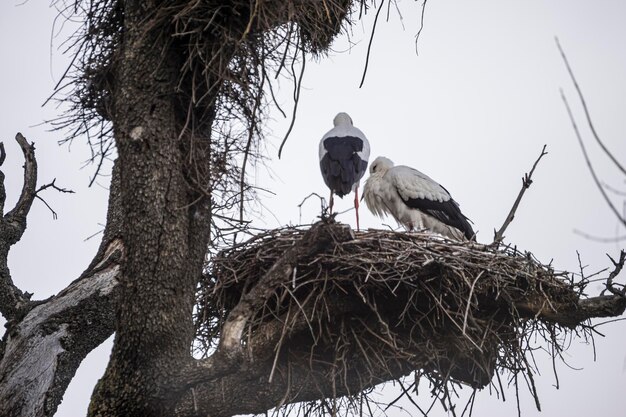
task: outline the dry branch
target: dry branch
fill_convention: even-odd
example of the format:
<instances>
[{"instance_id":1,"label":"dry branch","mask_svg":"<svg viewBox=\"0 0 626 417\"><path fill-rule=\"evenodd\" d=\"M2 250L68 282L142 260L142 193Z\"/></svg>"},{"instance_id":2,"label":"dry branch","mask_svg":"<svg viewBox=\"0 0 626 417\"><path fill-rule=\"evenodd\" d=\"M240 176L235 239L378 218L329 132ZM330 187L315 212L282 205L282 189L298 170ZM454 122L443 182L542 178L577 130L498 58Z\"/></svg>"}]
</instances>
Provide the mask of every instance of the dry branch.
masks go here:
<instances>
[{"instance_id":1,"label":"dry branch","mask_svg":"<svg viewBox=\"0 0 626 417\"><path fill-rule=\"evenodd\" d=\"M626 218L624 218L608 196L595 171L591 162L576 122L564 92L561 89L561 97L567 111L569 118L582 151L586 164L595 183L603 198L620 223L626 227Z\"/></svg>"},{"instance_id":2,"label":"dry branch","mask_svg":"<svg viewBox=\"0 0 626 417\"><path fill-rule=\"evenodd\" d=\"M562 88L560 91L562 100L567 111L568 115L581 149L584 158L593 180L606 203L622 225L626 227L626 219L619 211L608 196L603 185L597 175L589 157L581 135L565 94ZM609 150L605 146L599 137L592 122L584 97L563 50L557 38L556 40L557 46L579 97L584 111L587 122L594 137L600 146L617 168L626 175L626 171Z\"/></svg>"},{"instance_id":3,"label":"dry branch","mask_svg":"<svg viewBox=\"0 0 626 417\"><path fill-rule=\"evenodd\" d=\"M58 294L45 300L31 301L29 293L24 293L17 302L7 302L7 293L13 291L13 296L22 294L11 282L6 260L10 246L0 232L0 306L4 315L8 305L10 311L5 317L10 320L0 343L0 416L53 416L68 386L85 356L113 333L115 320L114 305L124 253L124 245L120 237L121 220L119 214L119 171L114 169L111 187L112 193L108 210L107 227L100 247L91 264L82 275ZM64 189L57 187L54 182L35 190L35 180L29 180L26 193L31 196L46 188ZM7 230L6 217L0 220L0 230ZM23 148L32 153L32 147L23 139ZM32 197L25 197L23 207L32 202ZM32 167L28 170L33 176L36 170ZM24 209L15 209L15 213L28 211ZM30 164L35 164L33 153Z\"/></svg>"},{"instance_id":4,"label":"dry branch","mask_svg":"<svg viewBox=\"0 0 626 417\"><path fill-rule=\"evenodd\" d=\"M4 216L6 221L19 224L21 229L18 240L25 229L26 218L36 194L37 170L37 164L35 159L34 144L29 144L25 137L19 132L15 138L22 150L25 159L24 172L24 179L21 194L14 208Z\"/></svg>"},{"instance_id":5,"label":"dry branch","mask_svg":"<svg viewBox=\"0 0 626 417\"><path fill-rule=\"evenodd\" d=\"M513 220L517 209L525 192L530 186L532 183L532 175L536 167L543 156L547 154L546 150L546 145L544 145L540 155L533 165L529 173L526 173L522 179L522 187L514 203L501 228L497 231L494 230L494 240L492 244L498 245L497 244L501 243L504 238L504 233L509 225Z\"/></svg>"},{"instance_id":6,"label":"dry branch","mask_svg":"<svg viewBox=\"0 0 626 417\"><path fill-rule=\"evenodd\" d=\"M578 83L564 51L557 37L555 39L556 44L567 70L571 80L574 86L582 106L588 126L591 131L593 136L598 144L604 152L611 160L616 167L626 176L626 170L616 158L613 153L609 151L599 136L596 130L590 115L587 104L581 89Z\"/></svg>"},{"instance_id":7,"label":"dry branch","mask_svg":"<svg viewBox=\"0 0 626 417\"><path fill-rule=\"evenodd\" d=\"M24 170L24 180L21 194L14 208L0 219L0 313L9 321L10 325L21 316L26 313L31 294L22 291L13 283L8 266L8 254L11 247L20 240L26 228L26 218L36 195L37 167L34 151L34 146L27 141L22 134L18 133L15 138L22 150L25 159ZM0 216L3 212L6 196L4 184L4 173L0 172ZM5 157L4 145L0 153L1 160Z\"/></svg>"}]
</instances>

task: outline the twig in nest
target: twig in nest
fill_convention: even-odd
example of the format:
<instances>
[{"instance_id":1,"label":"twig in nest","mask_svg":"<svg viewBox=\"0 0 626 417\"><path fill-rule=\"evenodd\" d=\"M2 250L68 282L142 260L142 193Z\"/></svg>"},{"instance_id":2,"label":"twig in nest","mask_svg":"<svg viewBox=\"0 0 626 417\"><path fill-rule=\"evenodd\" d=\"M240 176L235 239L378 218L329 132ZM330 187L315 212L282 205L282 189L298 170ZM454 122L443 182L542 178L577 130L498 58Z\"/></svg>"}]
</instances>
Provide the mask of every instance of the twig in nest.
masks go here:
<instances>
[{"instance_id":1,"label":"twig in nest","mask_svg":"<svg viewBox=\"0 0 626 417\"><path fill-rule=\"evenodd\" d=\"M546 145L544 145L540 155L533 165L529 173L526 173L522 179L522 187L508 215L500 229L496 232L494 228L494 240L492 244L496 245L502 242L504 237L504 233L507 228L514 218L517 209L525 192L530 186L532 183L532 175L536 167L543 156L547 154L546 149Z\"/></svg>"},{"instance_id":2,"label":"twig in nest","mask_svg":"<svg viewBox=\"0 0 626 417\"><path fill-rule=\"evenodd\" d=\"M320 208L321 218L324 218L328 216L328 207L326 204L325 198L314 192L313 192L303 199L301 203L297 206L299 209L299 222L302 223L302 207L306 201L310 198L314 196L318 197L320 201Z\"/></svg>"}]
</instances>

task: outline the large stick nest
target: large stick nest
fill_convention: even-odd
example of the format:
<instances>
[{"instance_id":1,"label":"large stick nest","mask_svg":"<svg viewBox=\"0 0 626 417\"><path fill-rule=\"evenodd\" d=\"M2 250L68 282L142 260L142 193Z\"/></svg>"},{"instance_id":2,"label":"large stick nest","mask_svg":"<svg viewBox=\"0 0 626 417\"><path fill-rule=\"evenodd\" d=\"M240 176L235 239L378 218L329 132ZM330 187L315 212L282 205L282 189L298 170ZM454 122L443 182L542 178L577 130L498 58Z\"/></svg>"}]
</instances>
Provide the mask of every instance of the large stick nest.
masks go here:
<instances>
[{"instance_id":1,"label":"large stick nest","mask_svg":"<svg viewBox=\"0 0 626 417\"><path fill-rule=\"evenodd\" d=\"M535 396L531 355L537 341L544 340L555 356L561 352L569 329L584 321L569 314L578 310L580 289L567 275L537 261L533 256L509 247L504 249L470 242L453 242L429 233L403 233L375 230L354 233L345 226L333 224L325 226L331 236L325 244L304 252L299 259L292 259L293 273L285 277L248 323L245 335L246 344L252 351L274 326L282 329L272 347L273 364L272 373L299 366L332 373L333 379L347 387L356 377L365 387L415 371L430 378L438 394L447 395L448 382L460 382L479 388L486 386L498 374L496 389L501 389L500 371L509 371L512 382L521 373ZM289 228L267 232L215 256L200 288L197 324L202 351L206 354L216 348L222 327L229 313L242 297L258 284L273 265L311 237L303 228Z\"/></svg>"},{"instance_id":2,"label":"large stick nest","mask_svg":"<svg viewBox=\"0 0 626 417\"><path fill-rule=\"evenodd\" d=\"M255 187L247 180L250 167L263 160L262 145L270 109L274 105L284 114L274 97L282 82L294 88L293 121L295 116L301 80L307 57L324 55L340 33L347 33L357 17L366 12L371 1L361 0L271 0L235 0L225 1L203 0L163 0L157 4L128 2L120 0L54 0L62 18L82 23L64 46L74 58L53 96L69 105L66 114L52 122L56 127L68 131L68 140L86 137L92 150L91 160L96 166L95 180L104 162L115 154L113 123L117 108L116 97L124 76L120 69L127 55L135 46L127 43L128 32L137 27L162 56L163 65L173 65L175 70L169 85L174 117L185 140L211 143L210 159L189 167L189 184L202 193L210 192L212 200L212 245L228 241L232 234L245 229L244 207L255 198ZM191 156L197 145L187 144ZM138 5L145 9L136 17Z\"/></svg>"},{"instance_id":3,"label":"large stick nest","mask_svg":"<svg viewBox=\"0 0 626 417\"><path fill-rule=\"evenodd\" d=\"M175 60L179 67L177 79L171 82L171 94L177 105L175 117L183 123L181 130L202 134L229 140L244 148L249 137L259 139L263 136L261 120L265 119L268 101L265 97L268 93L273 98L280 74L297 85L301 64L307 55L316 56L326 53L337 35L348 30L354 20L351 16L358 11L360 15L368 10L367 0L326 0L322 2L305 0L267 1L232 0L228 1L198 0L163 0L156 6L146 3L141 18L144 37L153 40L155 48L162 51L163 60ZM72 64L57 87L56 98L69 103L70 111L55 122L58 127L69 129L69 139L86 135L94 153L92 159L96 161L111 154L114 148L111 122L115 111L115 91L119 86L119 67L131 45L126 45L125 36L133 17L129 16L127 2L119 0L54 0L63 19L83 22L78 30L64 45L73 56Z\"/></svg>"}]
</instances>

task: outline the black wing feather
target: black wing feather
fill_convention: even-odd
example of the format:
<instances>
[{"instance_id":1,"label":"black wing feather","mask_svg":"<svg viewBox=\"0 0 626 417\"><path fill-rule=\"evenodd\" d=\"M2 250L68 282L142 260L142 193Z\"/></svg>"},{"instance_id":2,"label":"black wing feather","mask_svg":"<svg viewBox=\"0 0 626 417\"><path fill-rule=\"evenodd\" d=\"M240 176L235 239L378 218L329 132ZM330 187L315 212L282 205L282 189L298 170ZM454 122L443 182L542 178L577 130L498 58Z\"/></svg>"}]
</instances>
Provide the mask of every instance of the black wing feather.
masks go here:
<instances>
[{"instance_id":1,"label":"black wing feather","mask_svg":"<svg viewBox=\"0 0 626 417\"><path fill-rule=\"evenodd\" d=\"M425 213L434 217L445 224L456 228L462 232L468 240L475 239L475 233L466 216L462 213L458 204L451 198L447 201L443 202L430 200L425 198L415 198L403 199L401 195L400 197L407 206L420 210Z\"/></svg>"},{"instance_id":2,"label":"black wing feather","mask_svg":"<svg viewBox=\"0 0 626 417\"><path fill-rule=\"evenodd\" d=\"M327 186L336 194L340 197L350 193L353 185L361 179L367 168L367 161L363 161L357 153L363 150L363 140L357 137L349 136L343 137L329 137L324 140L323 145L327 152L320 161L320 166L323 178Z\"/></svg>"}]
</instances>

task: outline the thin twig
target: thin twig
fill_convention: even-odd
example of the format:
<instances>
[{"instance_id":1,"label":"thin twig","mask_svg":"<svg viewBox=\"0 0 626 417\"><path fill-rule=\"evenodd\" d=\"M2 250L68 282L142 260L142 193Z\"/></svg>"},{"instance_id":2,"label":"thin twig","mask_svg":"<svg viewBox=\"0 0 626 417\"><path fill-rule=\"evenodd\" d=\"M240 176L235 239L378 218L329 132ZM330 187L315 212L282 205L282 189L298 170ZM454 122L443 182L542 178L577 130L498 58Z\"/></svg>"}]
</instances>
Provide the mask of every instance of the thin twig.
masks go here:
<instances>
[{"instance_id":1,"label":"thin twig","mask_svg":"<svg viewBox=\"0 0 626 417\"><path fill-rule=\"evenodd\" d=\"M622 191L615 188L603 181L602 183L603 187L607 189L609 191L617 195L626 197L626 191Z\"/></svg>"},{"instance_id":2,"label":"thin twig","mask_svg":"<svg viewBox=\"0 0 626 417\"><path fill-rule=\"evenodd\" d=\"M466 335L467 322L469 314L470 307L472 303L472 296L474 291L475 285L485 271L483 270L477 275L472 284L470 290L465 311L463 324L462 331L463 335Z\"/></svg>"},{"instance_id":3,"label":"thin twig","mask_svg":"<svg viewBox=\"0 0 626 417\"><path fill-rule=\"evenodd\" d=\"M561 88L560 93L568 114L583 154L586 163L593 179L597 187L607 204L621 223L626 227L626 218L622 217L617 209L609 198L604 188L598 178L592 164L591 163L577 125L566 97L562 89Z\"/></svg>"},{"instance_id":4,"label":"thin twig","mask_svg":"<svg viewBox=\"0 0 626 417\"><path fill-rule=\"evenodd\" d=\"M51 182L40 187L35 191L35 197L44 203L45 206L49 209L52 214L54 221L59 217L56 212L39 194L40 192L50 188L62 193L75 193L73 190L59 187L55 184L56 178L54 178Z\"/></svg>"},{"instance_id":5,"label":"thin twig","mask_svg":"<svg viewBox=\"0 0 626 417\"><path fill-rule=\"evenodd\" d=\"M385 2L385 0L382 0L380 5L377 11L373 25L366 56L366 60L363 72L361 81L358 88L362 87L365 79L368 67L372 43L374 38L376 28L379 16Z\"/></svg>"},{"instance_id":6,"label":"thin twig","mask_svg":"<svg viewBox=\"0 0 626 417\"><path fill-rule=\"evenodd\" d=\"M37 194L40 192L49 188L52 188L57 191L63 193L75 193L73 190L59 187L55 184L56 178L54 178L51 182L42 186L37 189L35 193Z\"/></svg>"},{"instance_id":7,"label":"thin twig","mask_svg":"<svg viewBox=\"0 0 626 417\"><path fill-rule=\"evenodd\" d=\"M35 195L36 198L43 202L45 206L49 209L52 214L54 220L58 220L58 216L56 212L43 198L38 195Z\"/></svg>"},{"instance_id":8,"label":"thin twig","mask_svg":"<svg viewBox=\"0 0 626 417\"><path fill-rule=\"evenodd\" d=\"M314 192L313 192L303 199L301 203L297 206L299 209L299 218L300 224L302 221L302 207L306 201L310 198L314 196L318 197L320 201L320 212L322 217L325 217L327 213L326 214L327 209L326 202L325 198Z\"/></svg>"},{"instance_id":9,"label":"thin twig","mask_svg":"<svg viewBox=\"0 0 626 417\"><path fill-rule=\"evenodd\" d=\"M573 232L589 240L602 243L613 243L620 242L626 240L626 235L617 236L613 237L603 237L597 236L581 231L577 229L574 229Z\"/></svg>"},{"instance_id":10,"label":"thin twig","mask_svg":"<svg viewBox=\"0 0 626 417\"><path fill-rule=\"evenodd\" d=\"M492 244L497 244L501 243L504 237L504 233L507 228L514 218L517 209L525 192L530 186L532 183L532 175L536 167L543 156L547 154L545 150L547 145L544 145L540 155L533 165L529 173L526 173L522 179L522 187L508 215L500 229L496 232L494 229L494 240Z\"/></svg>"},{"instance_id":11,"label":"thin twig","mask_svg":"<svg viewBox=\"0 0 626 417\"><path fill-rule=\"evenodd\" d=\"M571 68L568 60L560 44L558 37L555 37L555 41L562 58L564 62L570 77L574 85L583 108L588 125L594 137L602 149L620 171L626 176L626 170L606 147L597 133L591 119L587 105L581 90Z\"/></svg>"},{"instance_id":12,"label":"thin twig","mask_svg":"<svg viewBox=\"0 0 626 417\"><path fill-rule=\"evenodd\" d=\"M424 0L422 7L421 15L420 20L420 27L415 37L415 44L416 54L419 55L417 48L418 41L424 27L424 21L425 11L427 0Z\"/></svg>"},{"instance_id":13,"label":"thin twig","mask_svg":"<svg viewBox=\"0 0 626 417\"><path fill-rule=\"evenodd\" d=\"M283 148L294 126L297 114L298 105L301 91L301 85L305 69L306 59L306 54L304 48L302 48L302 65L299 78L298 79L296 89L294 92L294 106L293 108L291 122L286 134L281 143L278 154L279 160L281 157Z\"/></svg>"}]
</instances>

